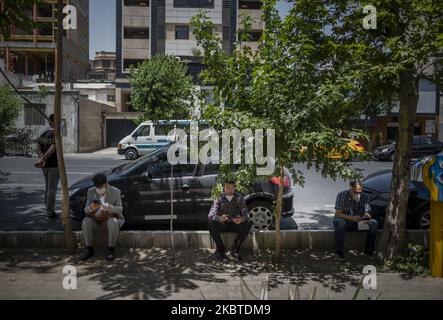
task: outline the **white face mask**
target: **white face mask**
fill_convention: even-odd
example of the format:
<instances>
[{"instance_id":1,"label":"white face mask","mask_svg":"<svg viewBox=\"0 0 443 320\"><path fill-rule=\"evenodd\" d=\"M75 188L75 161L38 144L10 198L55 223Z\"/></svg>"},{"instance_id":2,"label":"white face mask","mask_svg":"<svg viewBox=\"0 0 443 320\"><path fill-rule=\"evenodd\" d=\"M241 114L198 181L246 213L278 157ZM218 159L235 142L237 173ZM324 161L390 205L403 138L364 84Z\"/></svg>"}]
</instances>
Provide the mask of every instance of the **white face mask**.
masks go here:
<instances>
[{"instance_id":1,"label":"white face mask","mask_svg":"<svg viewBox=\"0 0 443 320\"><path fill-rule=\"evenodd\" d=\"M229 202L232 201L233 197L233 195L229 196L226 196L226 197Z\"/></svg>"},{"instance_id":2,"label":"white face mask","mask_svg":"<svg viewBox=\"0 0 443 320\"><path fill-rule=\"evenodd\" d=\"M359 193L353 195L355 196L353 197L356 202L359 202L361 198L361 194Z\"/></svg>"},{"instance_id":3,"label":"white face mask","mask_svg":"<svg viewBox=\"0 0 443 320\"><path fill-rule=\"evenodd\" d=\"M96 192L100 195L104 195L106 191L106 187L101 187L103 188L96 188Z\"/></svg>"}]
</instances>

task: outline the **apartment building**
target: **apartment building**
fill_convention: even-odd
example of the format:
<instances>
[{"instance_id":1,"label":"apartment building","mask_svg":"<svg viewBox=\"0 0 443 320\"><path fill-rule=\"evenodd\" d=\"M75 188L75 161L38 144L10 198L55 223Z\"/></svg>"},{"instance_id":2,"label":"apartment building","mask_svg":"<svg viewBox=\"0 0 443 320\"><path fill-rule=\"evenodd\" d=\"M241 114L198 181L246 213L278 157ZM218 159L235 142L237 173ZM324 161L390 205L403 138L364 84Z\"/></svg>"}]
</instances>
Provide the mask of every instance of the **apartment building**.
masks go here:
<instances>
[{"instance_id":1,"label":"apartment building","mask_svg":"<svg viewBox=\"0 0 443 320\"><path fill-rule=\"evenodd\" d=\"M110 81L114 82L116 74L116 56L115 52L100 51L95 54L94 60L90 61L90 70L88 73L88 79L98 81Z\"/></svg>"},{"instance_id":2,"label":"apartment building","mask_svg":"<svg viewBox=\"0 0 443 320\"><path fill-rule=\"evenodd\" d=\"M234 44L237 40L237 33L242 31L243 16L248 16L252 19L251 42L245 43L253 48L257 48L257 42L260 37L263 27L261 20L261 2L248 0L117 0L117 11L116 56L117 60L116 67L116 107L119 112L131 112L130 101L130 86L127 78L130 66L135 65L157 54L173 54L187 62L189 72L198 83L197 75L204 67L194 56L197 45L189 21L201 10L205 11L215 26L214 32L222 38L224 51L231 54L234 49Z\"/></svg>"},{"instance_id":3,"label":"apartment building","mask_svg":"<svg viewBox=\"0 0 443 320\"><path fill-rule=\"evenodd\" d=\"M33 21L38 23L38 27L34 30L28 31L21 30L11 25L11 37L8 39L0 39L0 58L4 59L6 71L21 74L45 81L54 81L56 60L57 16L56 0L49 0L38 4L35 3L26 9L27 14ZM65 4L74 5L77 10L77 29L64 30L63 49L63 81L70 81L77 79L84 79L89 66L89 0L65 0Z\"/></svg>"}]
</instances>

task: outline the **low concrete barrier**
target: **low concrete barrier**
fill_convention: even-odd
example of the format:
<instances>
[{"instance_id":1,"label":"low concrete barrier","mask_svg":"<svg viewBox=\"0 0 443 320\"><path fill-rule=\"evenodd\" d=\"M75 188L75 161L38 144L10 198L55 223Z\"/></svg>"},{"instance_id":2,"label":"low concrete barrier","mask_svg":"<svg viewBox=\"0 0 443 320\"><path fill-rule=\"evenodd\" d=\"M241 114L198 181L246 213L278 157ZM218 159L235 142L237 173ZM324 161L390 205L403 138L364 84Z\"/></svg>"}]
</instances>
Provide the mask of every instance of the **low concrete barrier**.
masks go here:
<instances>
[{"instance_id":1,"label":"low concrete barrier","mask_svg":"<svg viewBox=\"0 0 443 320\"><path fill-rule=\"evenodd\" d=\"M18 232L0 232L0 248L63 248L64 244L63 236L63 232L48 232L40 231ZM290 231L282 231L282 245L283 249L303 250L306 249L322 249L331 250L335 248L334 230L292 230ZM170 232L166 231L122 231L119 237L118 248L162 248L166 249L171 247L171 239ZM174 244L175 248L199 248L214 249L215 246L210 236L208 231L174 231ZM274 249L275 231L252 232L242 247L247 250L268 249ZM350 232L346 234L345 245L347 249L363 249L365 241L366 234L362 232ZM428 242L428 232L421 230L408 230L406 233L405 243L412 243L427 246ZM96 235L96 247L106 247L106 234ZM223 234L224 241L227 249L233 244L234 234ZM81 232L74 232L81 247L83 244ZM381 236L381 230L378 234L378 240Z\"/></svg>"}]
</instances>

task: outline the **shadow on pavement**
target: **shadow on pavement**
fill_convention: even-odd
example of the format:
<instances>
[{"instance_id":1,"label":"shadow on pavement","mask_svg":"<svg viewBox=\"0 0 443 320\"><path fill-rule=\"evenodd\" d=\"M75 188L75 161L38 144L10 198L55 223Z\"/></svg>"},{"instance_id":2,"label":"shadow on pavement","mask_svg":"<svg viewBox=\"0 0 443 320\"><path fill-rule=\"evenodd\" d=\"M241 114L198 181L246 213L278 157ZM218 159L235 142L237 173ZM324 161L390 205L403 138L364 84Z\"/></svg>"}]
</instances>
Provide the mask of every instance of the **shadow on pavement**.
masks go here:
<instances>
[{"instance_id":1,"label":"shadow on pavement","mask_svg":"<svg viewBox=\"0 0 443 320\"><path fill-rule=\"evenodd\" d=\"M269 276L269 290L285 286L301 286L314 282L334 292L341 292L348 286L357 287L364 265L373 264L371 260L356 253L350 253L348 263L334 263L332 253L324 251L289 251L284 253L283 263L276 267L270 263L272 258L271 252L243 253L243 261L237 262L231 258L226 262L218 262L208 250L179 249L175 253L175 264L171 265L171 251L157 249L147 250L138 249L118 252L118 259L108 263L104 258L104 251L96 252L96 257L87 262L79 262L78 256L67 256L61 251L24 250L19 252L0 250L0 272L15 273L51 273L60 272L64 265L70 264L76 266L79 279L100 288L97 299L166 299L184 290L193 290L188 299L205 299L208 292L217 292L217 286L221 284L227 285L228 289L239 294L240 290L241 277L247 282L255 278L255 295L261 295L257 288L257 279L264 279ZM201 288L205 288L206 294L202 293Z\"/></svg>"}]
</instances>

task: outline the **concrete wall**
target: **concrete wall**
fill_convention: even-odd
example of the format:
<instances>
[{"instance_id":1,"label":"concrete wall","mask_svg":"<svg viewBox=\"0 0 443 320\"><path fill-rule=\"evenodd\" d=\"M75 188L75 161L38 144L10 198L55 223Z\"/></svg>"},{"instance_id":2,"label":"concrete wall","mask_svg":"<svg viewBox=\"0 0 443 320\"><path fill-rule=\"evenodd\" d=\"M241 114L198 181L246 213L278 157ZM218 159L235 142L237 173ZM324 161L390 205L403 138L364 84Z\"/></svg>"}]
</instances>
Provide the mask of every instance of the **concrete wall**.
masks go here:
<instances>
[{"instance_id":1,"label":"concrete wall","mask_svg":"<svg viewBox=\"0 0 443 320\"><path fill-rule=\"evenodd\" d=\"M63 148L65 153L73 153L77 152L78 146L78 141L77 137L78 127L77 114L79 93L74 91L64 91L62 95L62 119L66 125L62 126L63 142ZM21 92L33 103L46 105L45 114L48 116L54 112L54 92L51 92L46 98L42 99L37 91L26 91L22 90ZM33 138L36 139L45 131L49 128L49 124L45 122L45 125L30 125L26 127L34 130L34 134ZM16 122L16 127L25 127L25 118L24 103L22 109L22 110Z\"/></svg>"},{"instance_id":2,"label":"concrete wall","mask_svg":"<svg viewBox=\"0 0 443 320\"><path fill-rule=\"evenodd\" d=\"M95 151L104 147L104 143L103 139L104 135L104 122L103 113L116 112L116 109L107 105L103 104L81 97L80 96L79 125L79 152L82 153Z\"/></svg>"}]
</instances>

